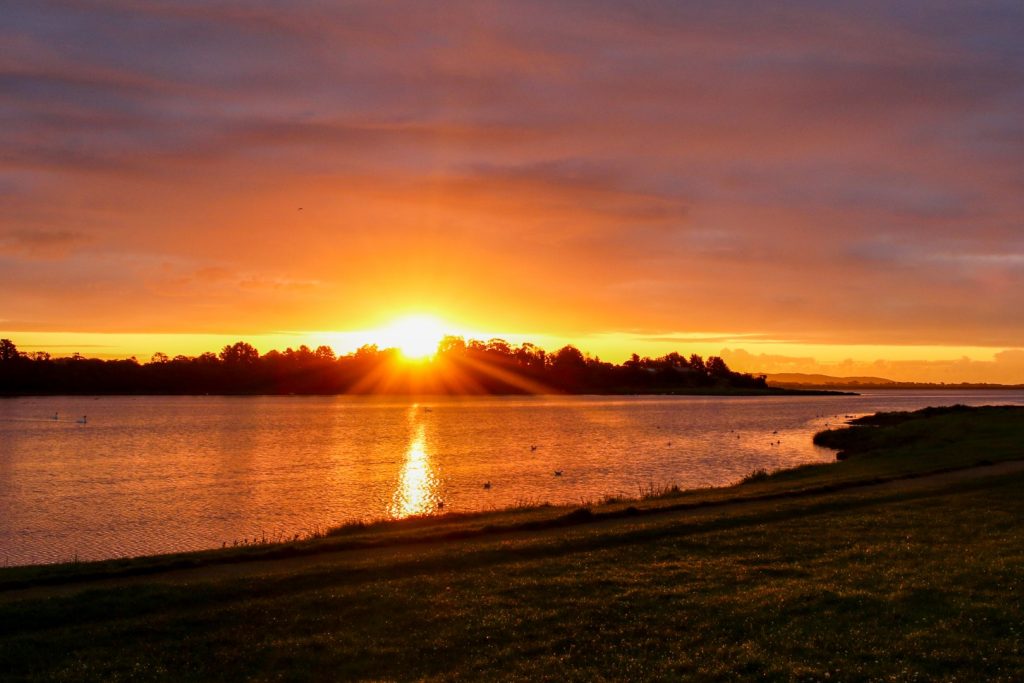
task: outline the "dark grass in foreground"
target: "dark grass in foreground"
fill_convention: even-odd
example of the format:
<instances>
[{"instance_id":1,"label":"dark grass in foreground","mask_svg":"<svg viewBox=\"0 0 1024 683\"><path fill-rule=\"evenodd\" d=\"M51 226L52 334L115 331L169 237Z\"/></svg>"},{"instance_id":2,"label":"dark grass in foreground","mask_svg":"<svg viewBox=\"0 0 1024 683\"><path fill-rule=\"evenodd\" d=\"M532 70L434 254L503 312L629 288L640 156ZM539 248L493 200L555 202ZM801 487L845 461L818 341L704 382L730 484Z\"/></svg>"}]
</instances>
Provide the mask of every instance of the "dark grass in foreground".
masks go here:
<instances>
[{"instance_id":1,"label":"dark grass in foreground","mask_svg":"<svg viewBox=\"0 0 1024 683\"><path fill-rule=\"evenodd\" d=\"M120 581L73 595L0 600L0 670L8 678L117 680L234 678L344 679L487 678L560 679L778 679L1017 680L1024 671L1024 607L1024 475L945 483L940 488L856 489L610 520L605 523L384 548L269 563L252 572L242 563L221 574L198 572L189 584L171 575ZM832 477L886 476L1023 457L1024 409L987 409L914 417L870 429L899 443L888 450L882 440L834 465L791 472L731 490L731 495L805 487ZM417 533L397 526L352 533ZM684 497L637 502L636 506L688 500ZM719 490L687 494L692 497L729 495ZM948 429L961 429L960 441L947 441Z\"/></svg>"}]
</instances>

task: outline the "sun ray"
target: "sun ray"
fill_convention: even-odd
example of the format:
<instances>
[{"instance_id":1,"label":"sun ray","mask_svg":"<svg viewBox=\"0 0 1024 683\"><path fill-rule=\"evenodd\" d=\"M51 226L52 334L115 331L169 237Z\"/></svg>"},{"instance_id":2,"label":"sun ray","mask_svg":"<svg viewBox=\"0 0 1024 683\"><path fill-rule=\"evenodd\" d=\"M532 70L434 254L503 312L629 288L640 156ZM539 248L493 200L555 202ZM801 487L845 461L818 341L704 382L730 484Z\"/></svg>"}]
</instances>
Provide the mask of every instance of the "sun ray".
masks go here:
<instances>
[{"instance_id":1,"label":"sun ray","mask_svg":"<svg viewBox=\"0 0 1024 683\"><path fill-rule=\"evenodd\" d=\"M558 393L556 390L532 379L510 371L493 364L470 358L466 358L461 361L480 373L507 384L527 394L545 394Z\"/></svg>"}]
</instances>

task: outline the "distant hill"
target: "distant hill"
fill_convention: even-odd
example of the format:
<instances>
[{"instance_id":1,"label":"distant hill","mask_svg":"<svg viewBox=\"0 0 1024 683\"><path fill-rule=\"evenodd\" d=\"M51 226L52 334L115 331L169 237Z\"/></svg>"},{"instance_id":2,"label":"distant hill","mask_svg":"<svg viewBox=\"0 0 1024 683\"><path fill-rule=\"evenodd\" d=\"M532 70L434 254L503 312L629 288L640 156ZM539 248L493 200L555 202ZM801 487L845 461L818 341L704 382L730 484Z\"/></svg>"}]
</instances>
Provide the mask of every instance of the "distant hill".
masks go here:
<instances>
[{"instance_id":1,"label":"distant hill","mask_svg":"<svg viewBox=\"0 0 1024 683\"><path fill-rule=\"evenodd\" d=\"M820 374L791 373L766 374L767 384L778 386L790 385L815 386L849 385L854 384L880 385L897 383L893 380L877 377L839 377Z\"/></svg>"},{"instance_id":2,"label":"distant hill","mask_svg":"<svg viewBox=\"0 0 1024 683\"><path fill-rule=\"evenodd\" d=\"M794 373L754 373L765 375L767 384L771 387L791 389L842 389L846 390L869 389L926 389L930 390L945 389L955 390L972 389L1023 389L1024 385L1013 385L986 383L939 383L903 382L885 378L864 376L840 377L818 374Z\"/></svg>"}]
</instances>

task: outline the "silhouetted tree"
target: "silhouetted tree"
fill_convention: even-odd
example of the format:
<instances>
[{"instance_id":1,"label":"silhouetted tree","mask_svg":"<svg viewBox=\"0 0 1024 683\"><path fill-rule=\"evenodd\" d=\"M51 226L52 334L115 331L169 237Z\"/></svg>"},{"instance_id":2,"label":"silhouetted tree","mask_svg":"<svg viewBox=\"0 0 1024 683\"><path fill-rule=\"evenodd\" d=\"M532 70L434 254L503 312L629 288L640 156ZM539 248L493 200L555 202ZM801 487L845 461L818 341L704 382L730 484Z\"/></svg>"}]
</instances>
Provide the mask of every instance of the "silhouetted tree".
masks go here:
<instances>
[{"instance_id":1,"label":"silhouetted tree","mask_svg":"<svg viewBox=\"0 0 1024 683\"><path fill-rule=\"evenodd\" d=\"M464 354L466 350L466 341L461 337L448 335L443 337L439 343L437 351L438 355L443 355L456 356Z\"/></svg>"},{"instance_id":2,"label":"silhouetted tree","mask_svg":"<svg viewBox=\"0 0 1024 683\"><path fill-rule=\"evenodd\" d=\"M728 367L723 359L717 356L710 356L707 360L705 367L707 374L711 377L719 379L728 378L731 373Z\"/></svg>"},{"instance_id":3,"label":"silhouetted tree","mask_svg":"<svg viewBox=\"0 0 1024 683\"><path fill-rule=\"evenodd\" d=\"M706 367L704 361L701 356L693 353L690 357L688 365L692 369L697 372L702 373L706 373Z\"/></svg>"},{"instance_id":4,"label":"silhouetted tree","mask_svg":"<svg viewBox=\"0 0 1024 683\"><path fill-rule=\"evenodd\" d=\"M0 362L10 362L18 359L20 355L15 344L9 339L0 339Z\"/></svg>"},{"instance_id":5,"label":"silhouetted tree","mask_svg":"<svg viewBox=\"0 0 1024 683\"><path fill-rule=\"evenodd\" d=\"M487 351L493 354L505 357L512 357L512 352L511 347L507 341L499 338L492 338L487 343L486 347Z\"/></svg>"},{"instance_id":6,"label":"silhouetted tree","mask_svg":"<svg viewBox=\"0 0 1024 683\"><path fill-rule=\"evenodd\" d=\"M229 365L242 364L254 364L259 358L259 353L253 346L244 342L240 341L232 345L225 346L220 353L220 360Z\"/></svg>"},{"instance_id":7,"label":"silhouetted tree","mask_svg":"<svg viewBox=\"0 0 1024 683\"><path fill-rule=\"evenodd\" d=\"M67 358L52 359L47 353L22 354L11 340L0 340L0 394L25 393L202 393L247 394L255 393L300 394L449 392L518 393L535 386L565 392L632 393L659 393L706 387L766 390L765 378L732 372L720 357L709 357L706 363L696 353L688 359L674 352L654 360L634 354L624 364L616 365L587 356L570 344L551 354L529 343L514 346L502 338L483 341L448 336L439 344L437 373L428 366L401 363L399 351L367 345L339 358L329 346L319 346L314 352L306 346L261 354L252 346L242 341L224 347L219 355L207 352L195 357L179 355L171 359L163 352L154 353L149 363L141 364L134 358L108 361L84 358L79 352Z\"/></svg>"},{"instance_id":8,"label":"silhouetted tree","mask_svg":"<svg viewBox=\"0 0 1024 683\"><path fill-rule=\"evenodd\" d=\"M380 353L376 344L367 344L358 348L354 354L356 358L366 358L375 357Z\"/></svg>"},{"instance_id":9,"label":"silhouetted tree","mask_svg":"<svg viewBox=\"0 0 1024 683\"><path fill-rule=\"evenodd\" d=\"M555 369L575 369L585 367L586 364L584 354L578 349L571 345L566 345L557 351L552 358L552 364Z\"/></svg>"}]
</instances>

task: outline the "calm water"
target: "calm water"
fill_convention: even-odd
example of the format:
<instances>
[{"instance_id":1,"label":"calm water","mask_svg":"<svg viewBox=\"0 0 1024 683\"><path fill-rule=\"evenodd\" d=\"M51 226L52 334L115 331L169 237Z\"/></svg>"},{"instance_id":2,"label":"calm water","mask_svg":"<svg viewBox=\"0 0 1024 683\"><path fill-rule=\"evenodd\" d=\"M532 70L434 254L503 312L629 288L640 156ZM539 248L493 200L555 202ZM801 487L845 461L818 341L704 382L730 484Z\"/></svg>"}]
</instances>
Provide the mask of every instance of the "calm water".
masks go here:
<instances>
[{"instance_id":1,"label":"calm water","mask_svg":"<svg viewBox=\"0 0 1024 683\"><path fill-rule=\"evenodd\" d=\"M834 459L832 452L811 445L812 433L849 415L950 404L1024 404L1024 392L882 392L853 397L499 397L422 400L350 397L55 397L0 400L0 565L103 558L208 548L255 536L286 537L352 521L436 512L441 500L445 511L483 510L530 502L574 503L674 484L685 487L730 484L758 467L771 469Z\"/></svg>"}]
</instances>

